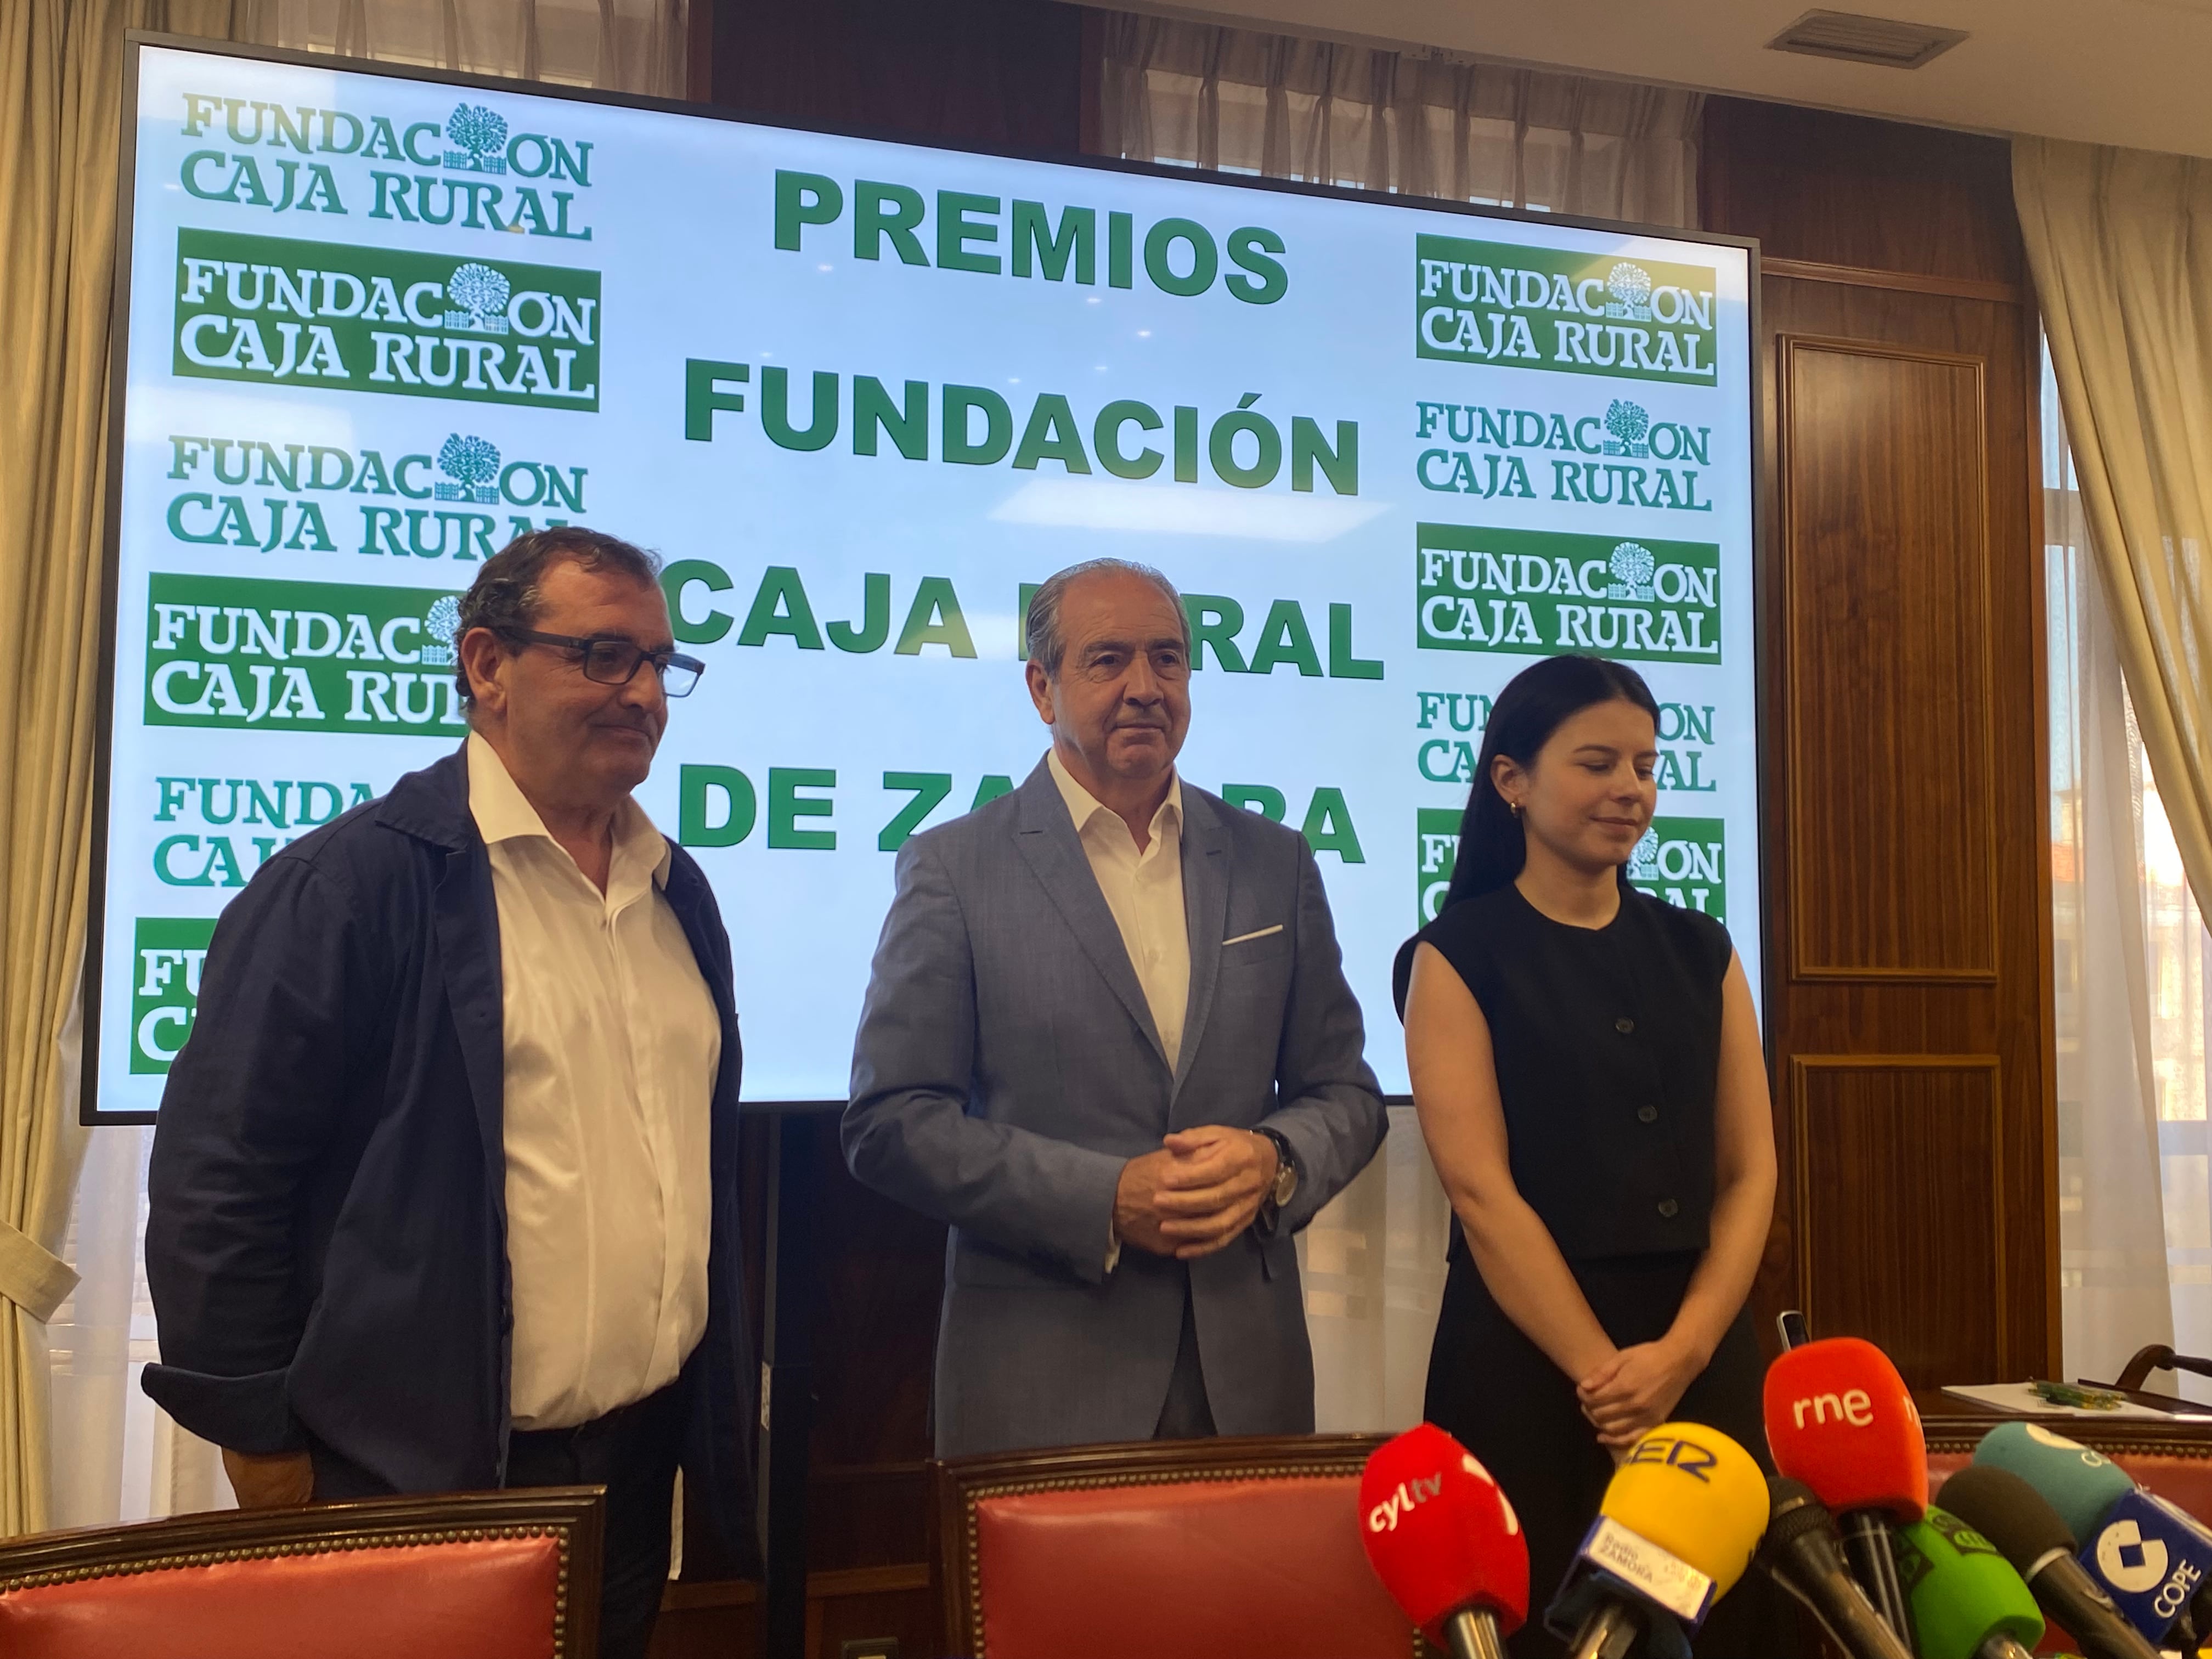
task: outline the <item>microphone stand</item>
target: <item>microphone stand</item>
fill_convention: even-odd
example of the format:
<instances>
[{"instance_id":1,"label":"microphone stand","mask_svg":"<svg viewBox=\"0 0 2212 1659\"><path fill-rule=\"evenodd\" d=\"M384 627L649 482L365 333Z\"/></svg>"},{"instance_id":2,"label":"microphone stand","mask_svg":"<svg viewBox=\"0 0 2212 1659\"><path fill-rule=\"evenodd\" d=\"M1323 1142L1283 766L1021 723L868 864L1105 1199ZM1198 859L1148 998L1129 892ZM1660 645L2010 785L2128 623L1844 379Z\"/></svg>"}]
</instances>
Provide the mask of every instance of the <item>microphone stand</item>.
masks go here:
<instances>
[{"instance_id":1,"label":"microphone stand","mask_svg":"<svg viewBox=\"0 0 2212 1659\"><path fill-rule=\"evenodd\" d=\"M1913 1638L1908 1607L1896 1569L1887 1525L1879 1511L1857 1510L1840 1519L1846 1554L1853 1571L1877 1612L1901 1644L1911 1650Z\"/></svg>"},{"instance_id":2,"label":"microphone stand","mask_svg":"<svg viewBox=\"0 0 2212 1659\"><path fill-rule=\"evenodd\" d=\"M1494 1616L1486 1610L1464 1609L1448 1619L1445 1628L1451 1659L1504 1659L1505 1650L1498 1633Z\"/></svg>"}]
</instances>

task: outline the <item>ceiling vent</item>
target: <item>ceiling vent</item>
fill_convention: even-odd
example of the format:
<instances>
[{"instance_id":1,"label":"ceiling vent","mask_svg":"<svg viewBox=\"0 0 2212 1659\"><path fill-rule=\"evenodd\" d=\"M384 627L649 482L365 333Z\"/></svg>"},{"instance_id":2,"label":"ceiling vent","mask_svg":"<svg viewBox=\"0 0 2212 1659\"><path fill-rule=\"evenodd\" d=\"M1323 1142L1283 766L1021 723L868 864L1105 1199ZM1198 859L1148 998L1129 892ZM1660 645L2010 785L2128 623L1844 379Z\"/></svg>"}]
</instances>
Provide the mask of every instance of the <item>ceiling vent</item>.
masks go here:
<instances>
[{"instance_id":1,"label":"ceiling vent","mask_svg":"<svg viewBox=\"0 0 2212 1659\"><path fill-rule=\"evenodd\" d=\"M1969 37L1965 31L1824 9L1814 9L1806 13L1768 44L1770 49L1905 70L1917 69Z\"/></svg>"}]
</instances>

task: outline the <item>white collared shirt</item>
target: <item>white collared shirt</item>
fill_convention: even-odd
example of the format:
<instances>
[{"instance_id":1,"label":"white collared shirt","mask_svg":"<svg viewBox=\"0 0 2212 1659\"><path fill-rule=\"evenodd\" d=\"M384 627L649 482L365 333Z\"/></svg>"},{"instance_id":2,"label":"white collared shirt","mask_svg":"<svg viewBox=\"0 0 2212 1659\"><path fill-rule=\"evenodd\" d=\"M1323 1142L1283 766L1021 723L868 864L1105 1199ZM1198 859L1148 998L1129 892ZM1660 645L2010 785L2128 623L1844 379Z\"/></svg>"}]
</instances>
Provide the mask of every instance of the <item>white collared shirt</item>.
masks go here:
<instances>
[{"instance_id":1,"label":"white collared shirt","mask_svg":"<svg viewBox=\"0 0 2212 1659\"><path fill-rule=\"evenodd\" d=\"M466 741L471 812L488 847L500 930L503 1018L507 1237L513 1292L511 1412L516 1429L574 1427L670 1384L705 1330L710 1212L709 1107L720 1057L720 1018L681 925L663 894L672 856L667 842L636 803L626 799L616 818L606 890L602 894L551 836L487 740L474 733Z\"/></svg>"},{"instance_id":2,"label":"white collared shirt","mask_svg":"<svg viewBox=\"0 0 2212 1659\"><path fill-rule=\"evenodd\" d=\"M1152 818L1147 845L1140 854L1127 823L1077 782L1053 750L1047 761L1083 843L1087 860L1115 921L1171 1068L1178 1063L1189 994L1190 957L1181 858L1182 803L1179 775L1173 777L1165 799Z\"/></svg>"}]
</instances>

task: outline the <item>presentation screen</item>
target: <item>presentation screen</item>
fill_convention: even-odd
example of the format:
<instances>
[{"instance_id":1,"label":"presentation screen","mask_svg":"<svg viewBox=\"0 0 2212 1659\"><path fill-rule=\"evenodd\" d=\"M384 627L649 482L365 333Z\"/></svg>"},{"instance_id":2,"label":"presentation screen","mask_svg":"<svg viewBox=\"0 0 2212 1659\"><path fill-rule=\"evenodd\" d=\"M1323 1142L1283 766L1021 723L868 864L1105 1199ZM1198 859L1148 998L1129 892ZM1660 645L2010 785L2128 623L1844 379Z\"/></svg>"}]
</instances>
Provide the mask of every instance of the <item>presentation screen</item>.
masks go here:
<instances>
[{"instance_id":1,"label":"presentation screen","mask_svg":"<svg viewBox=\"0 0 2212 1659\"><path fill-rule=\"evenodd\" d=\"M708 668L672 717L641 803L710 876L733 944L749 1101L842 1099L857 1017L902 841L1022 785L1048 745L1023 683L1021 622L1033 586L1063 566L1108 555L1157 566L1182 592L1196 641L1183 780L1303 833L1316 854L1385 1090L1407 1087L1389 970L1396 947L1438 907L1492 699L1540 656L1586 651L1633 664L1660 701L1657 816L1627 872L1638 888L1724 920L1759 984L1748 245L1170 169L1043 161L807 131L503 84L144 43L134 46L97 911L86 1023L90 1111L151 1113L193 1021L205 951L221 911L272 855L455 749L468 729L455 679L456 596L517 533L583 524L658 552L677 638Z\"/></svg>"}]
</instances>

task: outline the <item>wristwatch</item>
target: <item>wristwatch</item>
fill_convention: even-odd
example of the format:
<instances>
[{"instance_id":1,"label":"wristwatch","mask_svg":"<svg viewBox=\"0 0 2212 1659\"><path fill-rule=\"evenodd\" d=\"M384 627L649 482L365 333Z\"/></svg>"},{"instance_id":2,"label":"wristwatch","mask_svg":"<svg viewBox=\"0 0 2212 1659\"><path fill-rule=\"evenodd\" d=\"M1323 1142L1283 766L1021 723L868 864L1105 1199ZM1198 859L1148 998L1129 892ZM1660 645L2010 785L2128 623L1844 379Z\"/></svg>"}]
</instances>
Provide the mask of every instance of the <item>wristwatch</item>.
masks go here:
<instances>
[{"instance_id":1,"label":"wristwatch","mask_svg":"<svg viewBox=\"0 0 2212 1659\"><path fill-rule=\"evenodd\" d=\"M1296 1192L1301 1174L1297 1156L1286 1137L1276 1130L1261 1126L1252 1132L1273 1142L1278 1154L1278 1171L1271 1191L1264 1197L1254 1224L1262 1237L1270 1237L1275 1231L1282 1209L1288 1205Z\"/></svg>"}]
</instances>

